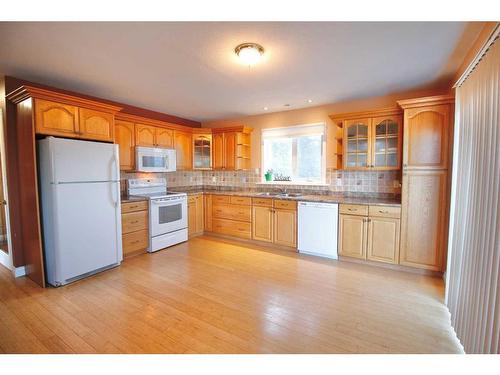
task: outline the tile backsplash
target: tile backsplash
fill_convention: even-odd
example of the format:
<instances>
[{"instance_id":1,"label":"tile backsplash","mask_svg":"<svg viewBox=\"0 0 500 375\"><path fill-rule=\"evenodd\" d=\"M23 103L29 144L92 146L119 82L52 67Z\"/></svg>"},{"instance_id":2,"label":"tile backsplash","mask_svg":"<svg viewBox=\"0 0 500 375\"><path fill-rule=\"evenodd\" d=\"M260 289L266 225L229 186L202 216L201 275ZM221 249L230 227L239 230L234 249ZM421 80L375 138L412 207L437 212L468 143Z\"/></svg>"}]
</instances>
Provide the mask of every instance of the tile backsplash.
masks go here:
<instances>
[{"instance_id":1,"label":"tile backsplash","mask_svg":"<svg viewBox=\"0 0 500 375\"><path fill-rule=\"evenodd\" d=\"M291 190L295 189L306 190L318 190L328 192L348 192L371 193L400 194L401 189L399 185L400 181L400 171L349 171L327 170L326 177L326 185L269 185L269 189L285 187ZM247 171L181 171L165 173L154 173L156 174L121 172L122 188L124 191L126 185L124 180L131 178L166 177L169 188L181 187L195 187L200 186L238 188L248 188L252 189L256 188L265 190L268 186L261 183L261 178L258 170L251 170Z\"/></svg>"}]
</instances>

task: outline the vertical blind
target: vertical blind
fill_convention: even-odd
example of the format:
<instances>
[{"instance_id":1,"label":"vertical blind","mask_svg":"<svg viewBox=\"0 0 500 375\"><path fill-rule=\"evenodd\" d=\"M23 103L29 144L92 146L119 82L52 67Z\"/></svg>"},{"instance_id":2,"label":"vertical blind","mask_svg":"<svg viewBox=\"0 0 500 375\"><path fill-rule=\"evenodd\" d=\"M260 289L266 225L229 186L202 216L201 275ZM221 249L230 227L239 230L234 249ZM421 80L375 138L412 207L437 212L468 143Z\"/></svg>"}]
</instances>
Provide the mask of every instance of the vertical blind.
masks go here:
<instances>
[{"instance_id":1,"label":"vertical blind","mask_svg":"<svg viewBox=\"0 0 500 375\"><path fill-rule=\"evenodd\" d=\"M449 250L446 299L451 315L451 323L467 353L500 353L500 175L500 42L496 39L472 72L456 91L456 122L454 144L454 155Z\"/></svg>"}]
</instances>

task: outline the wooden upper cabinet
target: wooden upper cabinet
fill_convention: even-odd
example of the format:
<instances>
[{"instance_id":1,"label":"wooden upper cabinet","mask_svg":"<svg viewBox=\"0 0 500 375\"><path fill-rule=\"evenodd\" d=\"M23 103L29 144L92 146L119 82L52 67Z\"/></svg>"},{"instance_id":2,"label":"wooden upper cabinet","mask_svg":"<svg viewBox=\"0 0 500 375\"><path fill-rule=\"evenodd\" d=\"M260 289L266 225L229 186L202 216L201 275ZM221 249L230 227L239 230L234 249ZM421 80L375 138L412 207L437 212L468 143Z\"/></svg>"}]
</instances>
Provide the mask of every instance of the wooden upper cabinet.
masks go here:
<instances>
[{"instance_id":1,"label":"wooden upper cabinet","mask_svg":"<svg viewBox=\"0 0 500 375\"><path fill-rule=\"evenodd\" d=\"M341 168L349 170L399 170L401 166L402 124L402 113L400 108L386 108L384 109L335 115L330 116L334 123L334 129L329 129L328 137L332 138L327 143L330 150L329 154L334 158L333 165L337 168Z\"/></svg>"},{"instance_id":2,"label":"wooden upper cabinet","mask_svg":"<svg viewBox=\"0 0 500 375\"><path fill-rule=\"evenodd\" d=\"M387 170L400 169L401 165L401 142L402 120L402 116L384 116L380 117L372 118L372 126L371 165L374 170Z\"/></svg>"},{"instance_id":3,"label":"wooden upper cabinet","mask_svg":"<svg viewBox=\"0 0 500 375\"><path fill-rule=\"evenodd\" d=\"M212 169L212 134L193 134L193 169Z\"/></svg>"},{"instance_id":4,"label":"wooden upper cabinet","mask_svg":"<svg viewBox=\"0 0 500 375\"><path fill-rule=\"evenodd\" d=\"M114 138L114 114L83 108L79 108L79 133L80 137L85 139L107 141L111 142Z\"/></svg>"},{"instance_id":5,"label":"wooden upper cabinet","mask_svg":"<svg viewBox=\"0 0 500 375\"><path fill-rule=\"evenodd\" d=\"M115 123L115 143L119 145L120 170L133 170L135 166L135 128L133 123L129 122L121 121L117 120Z\"/></svg>"},{"instance_id":6,"label":"wooden upper cabinet","mask_svg":"<svg viewBox=\"0 0 500 375\"><path fill-rule=\"evenodd\" d=\"M40 99L34 99L35 111L35 126L36 132L40 134L68 137L74 136L79 133L79 126L78 107Z\"/></svg>"},{"instance_id":7,"label":"wooden upper cabinet","mask_svg":"<svg viewBox=\"0 0 500 375\"><path fill-rule=\"evenodd\" d=\"M192 169L192 134L190 133L174 130L174 140L176 152L177 161L176 162L177 166L177 170L185 170Z\"/></svg>"},{"instance_id":8,"label":"wooden upper cabinet","mask_svg":"<svg viewBox=\"0 0 500 375\"><path fill-rule=\"evenodd\" d=\"M371 152L370 148L371 128L371 121L370 117L365 119L347 120L344 124L344 132L345 152L344 169L365 169L370 167L371 163Z\"/></svg>"},{"instance_id":9,"label":"wooden upper cabinet","mask_svg":"<svg viewBox=\"0 0 500 375\"><path fill-rule=\"evenodd\" d=\"M224 137L224 133L216 133L212 135L213 143L213 168L219 170L224 169Z\"/></svg>"},{"instance_id":10,"label":"wooden upper cabinet","mask_svg":"<svg viewBox=\"0 0 500 375\"><path fill-rule=\"evenodd\" d=\"M140 124L135 124L135 140L137 146L150 147L154 147L155 143L156 127L148 125Z\"/></svg>"},{"instance_id":11,"label":"wooden upper cabinet","mask_svg":"<svg viewBox=\"0 0 500 375\"><path fill-rule=\"evenodd\" d=\"M156 127L155 132L155 144L157 147L172 148L173 148L174 140L174 132L173 130L164 128Z\"/></svg>"},{"instance_id":12,"label":"wooden upper cabinet","mask_svg":"<svg viewBox=\"0 0 500 375\"><path fill-rule=\"evenodd\" d=\"M410 169L446 169L448 165L448 148L450 127L451 106L447 104L433 106L412 108L405 111L404 139L403 150L403 162L404 166Z\"/></svg>"},{"instance_id":13,"label":"wooden upper cabinet","mask_svg":"<svg viewBox=\"0 0 500 375\"><path fill-rule=\"evenodd\" d=\"M213 157L213 169L230 170L245 170L250 168L251 142L251 133L252 129L247 127L240 127L228 128L227 130L217 129L212 136L212 145L213 149L212 153Z\"/></svg>"},{"instance_id":14,"label":"wooden upper cabinet","mask_svg":"<svg viewBox=\"0 0 500 375\"><path fill-rule=\"evenodd\" d=\"M236 166L236 132L229 132L224 134L224 153L225 165L223 169L234 170Z\"/></svg>"}]
</instances>

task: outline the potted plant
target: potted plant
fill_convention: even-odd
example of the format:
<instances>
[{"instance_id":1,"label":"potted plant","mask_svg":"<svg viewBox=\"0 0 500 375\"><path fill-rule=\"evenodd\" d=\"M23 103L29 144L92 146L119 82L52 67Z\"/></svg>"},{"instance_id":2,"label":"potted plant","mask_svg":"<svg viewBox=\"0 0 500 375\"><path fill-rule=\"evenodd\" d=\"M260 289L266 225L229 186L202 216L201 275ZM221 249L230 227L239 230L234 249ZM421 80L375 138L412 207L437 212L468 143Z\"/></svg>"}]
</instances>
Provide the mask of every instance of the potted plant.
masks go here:
<instances>
[{"instance_id":1,"label":"potted plant","mask_svg":"<svg viewBox=\"0 0 500 375\"><path fill-rule=\"evenodd\" d=\"M273 177L273 170L271 169L269 169L264 175L266 181L272 181Z\"/></svg>"}]
</instances>

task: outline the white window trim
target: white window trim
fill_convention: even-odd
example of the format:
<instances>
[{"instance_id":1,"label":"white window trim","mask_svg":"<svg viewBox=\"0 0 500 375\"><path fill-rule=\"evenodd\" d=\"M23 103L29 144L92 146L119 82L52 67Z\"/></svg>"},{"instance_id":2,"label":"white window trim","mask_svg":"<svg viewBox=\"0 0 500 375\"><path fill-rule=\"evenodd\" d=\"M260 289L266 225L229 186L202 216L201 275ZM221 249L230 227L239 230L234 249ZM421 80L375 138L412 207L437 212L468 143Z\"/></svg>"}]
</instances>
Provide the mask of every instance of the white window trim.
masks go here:
<instances>
[{"instance_id":1,"label":"white window trim","mask_svg":"<svg viewBox=\"0 0 500 375\"><path fill-rule=\"evenodd\" d=\"M326 156L327 152L326 147L326 125L323 121L318 123L315 123L299 125L295 125L276 128L266 128L261 130L261 174L261 180L260 184L267 185L306 185L327 186L326 179ZM279 134L280 130L288 130L293 129L296 134L289 137L295 137L299 135L301 130L310 127L310 128L322 126L322 141L321 164L321 180L317 181L298 180L294 181L266 181L264 176L265 172L264 165L264 134L267 132L275 132ZM306 136L307 131L301 134ZM280 138L277 134L276 138ZM311 134L315 134L312 131ZM292 156L296 158L296 155Z\"/></svg>"}]
</instances>

